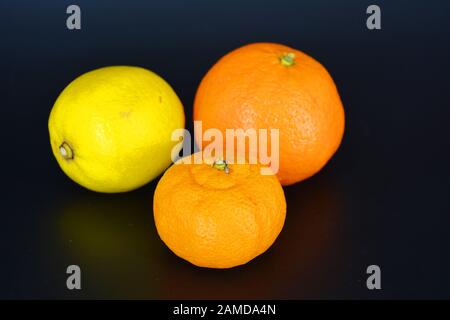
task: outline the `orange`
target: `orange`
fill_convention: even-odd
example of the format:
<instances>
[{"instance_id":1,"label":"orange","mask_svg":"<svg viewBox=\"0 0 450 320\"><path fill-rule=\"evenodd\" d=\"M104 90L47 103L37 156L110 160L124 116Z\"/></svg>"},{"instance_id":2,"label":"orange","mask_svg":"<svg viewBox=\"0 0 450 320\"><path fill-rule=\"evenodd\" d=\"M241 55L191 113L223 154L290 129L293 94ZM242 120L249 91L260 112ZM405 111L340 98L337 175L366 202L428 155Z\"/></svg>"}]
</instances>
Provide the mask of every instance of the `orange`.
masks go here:
<instances>
[{"instance_id":1,"label":"orange","mask_svg":"<svg viewBox=\"0 0 450 320\"><path fill-rule=\"evenodd\" d=\"M282 185L289 185L305 179L317 173L329 160L339 147L343 136L345 120L343 106L334 82L325 68L316 60L300 51L283 45L271 43L257 43L244 46L229 53L220 59L208 72L202 80L196 94L194 106L194 120L201 120L203 129L216 128L223 132L225 146L225 129L279 129L279 170L277 175ZM203 137L196 135L197 145ZM204 140L203 147L209 143Z\"/></svg>"},{"instance_id":2,"label":"orange","mask_svg":"<svg viewBox=\"0 0 450 320\"><path fill-rule=\"evenodd\" d=\"M184 164L187 158L193 159L192 155L180 160L168 169L158 183L154 196L154 217L158 233L163 242L177 255L197 266L215 268L229 268L244 264L266 251L276 239L284 224L286 212L286 203L283 190L275 175L260 175L260 164L220 164L218 159L213 165L205 164Z\"/></svg>"}]
</instances>

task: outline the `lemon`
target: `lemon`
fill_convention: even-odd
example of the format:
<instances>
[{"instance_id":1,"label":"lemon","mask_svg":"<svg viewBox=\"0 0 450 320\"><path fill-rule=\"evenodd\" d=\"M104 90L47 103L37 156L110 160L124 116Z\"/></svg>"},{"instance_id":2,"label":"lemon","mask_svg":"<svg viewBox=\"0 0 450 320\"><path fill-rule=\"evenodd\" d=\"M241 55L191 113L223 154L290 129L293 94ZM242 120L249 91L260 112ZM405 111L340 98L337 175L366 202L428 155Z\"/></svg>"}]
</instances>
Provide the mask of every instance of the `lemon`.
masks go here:
<instances>
[{"instance_id":1,"label":"lemon","mask_svg":"<svg viewBox=\"0 0 450 320\"><path fill-rule=\"evenodd\" d=\"M125 66L112 66L98 69L85 73L70 83L58 97L51 111L48 123L52 151L61 168L72 180L91 190L108 193L129 191L147 183L159 175L171 162L171 151L179 143L171 139L173 130L183 128L185 119L182 104L170 85L155 73L139 67Z\"/></svg>"}]
</instances>

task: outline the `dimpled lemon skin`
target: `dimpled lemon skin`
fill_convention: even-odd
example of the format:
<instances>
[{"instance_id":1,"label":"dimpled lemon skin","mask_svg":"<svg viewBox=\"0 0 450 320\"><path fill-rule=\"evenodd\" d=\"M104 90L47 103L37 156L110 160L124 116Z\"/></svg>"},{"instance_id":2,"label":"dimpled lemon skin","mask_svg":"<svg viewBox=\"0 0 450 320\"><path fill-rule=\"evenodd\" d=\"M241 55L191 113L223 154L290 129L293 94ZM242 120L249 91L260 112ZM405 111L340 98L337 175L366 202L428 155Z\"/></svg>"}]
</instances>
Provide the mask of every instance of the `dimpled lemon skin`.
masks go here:
<instances>
[{"instance_id":1,"label":"dimpled lemon skin","mask_svg":"<svg viewBox=\"0 0 450 320\"><path fill-rule=\"evenodd\" d=\"M182 104L170 85L155 73L139 67L123 66L113 66L97 69L83 74L68 85L58 97L52 109L48 123L52 151L61 168L72 180L93 191L109 193L130 191L147 183L156 177L171 164L171 150L179 142L170 140L173 130L184 127L185 118Z\"/></svg>"}]
</instances>

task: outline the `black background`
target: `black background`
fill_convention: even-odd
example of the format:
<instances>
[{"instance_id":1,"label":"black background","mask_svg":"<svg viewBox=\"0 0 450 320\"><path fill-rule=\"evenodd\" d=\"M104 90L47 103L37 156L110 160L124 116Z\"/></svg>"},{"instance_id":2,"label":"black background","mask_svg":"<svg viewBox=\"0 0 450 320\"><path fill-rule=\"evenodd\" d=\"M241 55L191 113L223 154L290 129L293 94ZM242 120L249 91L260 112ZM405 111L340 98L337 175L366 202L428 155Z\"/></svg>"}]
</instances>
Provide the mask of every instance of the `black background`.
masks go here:
<instances>
[{"instance_id":1,"label":"black background","mask_svg":"<svg viewBox=\"0 0 450 320\"><path fill-rule=\"evenodd\" d=\"M373 1L181 1L0 1L1 151L2 196L0 228L0 298L251 298L295 299L307 298L450 298L449 253L450 198L449 105L450 3L445 1L375 1L382 9L382 30L370 31L366 28L366 9ZM124 194L107 195L91 192L73 183L59 168L51 152L46 121L56 97L69 82L84 72L103 66L125 64L146 67L158 73L172 85L184 104L188 129L192 129L192 104L196 88L203 75L222 55L242 45L259 41L279 42L304 51L322 62L334 77L344 103L346 114L346 133L338 153L320 173L307 181L285 188L288 206L286 225L272 248L246 265L228 270L200 269L173 255L158 238L152 218L152 196L157 180L138 190ZM69 32L66 27L66 6L78 3L82 12L82 30ZM82 291L66 290L66 266L76 264L82 268ZM372 264L380 265L382 272L382 290L369 291L366 287L366 267Z\"/></svg>"}]
</instances>

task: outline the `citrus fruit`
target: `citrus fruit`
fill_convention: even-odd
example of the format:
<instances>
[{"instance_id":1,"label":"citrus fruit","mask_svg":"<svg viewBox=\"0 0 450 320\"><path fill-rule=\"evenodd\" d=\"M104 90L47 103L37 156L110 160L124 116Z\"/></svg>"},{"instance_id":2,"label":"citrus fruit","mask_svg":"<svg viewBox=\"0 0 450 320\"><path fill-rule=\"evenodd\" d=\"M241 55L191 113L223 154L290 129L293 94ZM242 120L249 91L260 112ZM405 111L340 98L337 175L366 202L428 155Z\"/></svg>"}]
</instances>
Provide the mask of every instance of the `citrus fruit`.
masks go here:
<instances>
[{"instance_id":1,"label":"citrus fruit","mask_svg":"<svg viewBox=\"0 0 450 320\"><path fill-rule=\"evenodd\" d=\"M260 164L224 164L217 161L212 164L186 164L184 158L178 161L166 171L156 187L154 198L154 218L159 236L175 254L197 266L215 268L228 268L244 264L267 250L275 240L283 227L286 211L286 204L282 187L275 175L260 175Z\"/></svg>"},{"instance_id":2,"label":"citrus fruit","mask_svg":"<svg viewBox=\"0 0 450 320\"><path fill-rule=\"evenodd\" d=\"M289 185L307 178L318 172L328 161L340 145L344 130L344 110L335 83L325 68L317 61L300 51L283 45L271 43L255 43L238 48L221 58L207 73L200 83L196 94L194 106L194 120L201 121L204 129L216 128L224 133L224 147L226 144L225 129L279 129L279 170L276 174L283 185ZM203 138L196 134L197 144ZM208 142L202 142L203 147Z\"/></svg>"},{"instance_id":3,"label":"citrus fruit","mask_svg":"<svg viewBox=\"0 0 450 320\"><path fill-rule=\"evenodd\" d=\"M74 181L91 190L102 192L125 192L142 186L160 174L171 162L171 150L177 142L171 141L172 130L184 127L184 113L182 104L172 88L161 77L150 71L139 67L123 66L113 66L99 69L85 73L69 84L58 97L52 109L48 123L52 151L63 171Z\"/></svg>"}]
</instances>

